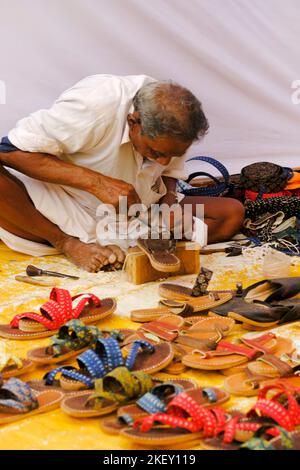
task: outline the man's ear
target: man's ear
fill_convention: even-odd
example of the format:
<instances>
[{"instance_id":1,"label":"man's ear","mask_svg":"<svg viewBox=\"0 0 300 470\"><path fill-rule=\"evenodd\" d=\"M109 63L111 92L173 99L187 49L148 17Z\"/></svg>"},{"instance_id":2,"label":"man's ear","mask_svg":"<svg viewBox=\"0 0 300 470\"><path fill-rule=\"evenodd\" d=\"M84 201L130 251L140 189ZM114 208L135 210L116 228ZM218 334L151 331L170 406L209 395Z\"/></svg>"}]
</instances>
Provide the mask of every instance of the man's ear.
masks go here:
<instances>
[{"instance_id":1,"label":"man's ear","mask_svg":"<svg viewBox=\"0 0 300 470\"><path fill-rule=\"evenodd\" d=\"M139 124L141 123L140 118L139 112L136 111L133 113L128 114L127 119L128 124L131 129L134 125Z\"/></svg>"}]
</instances>

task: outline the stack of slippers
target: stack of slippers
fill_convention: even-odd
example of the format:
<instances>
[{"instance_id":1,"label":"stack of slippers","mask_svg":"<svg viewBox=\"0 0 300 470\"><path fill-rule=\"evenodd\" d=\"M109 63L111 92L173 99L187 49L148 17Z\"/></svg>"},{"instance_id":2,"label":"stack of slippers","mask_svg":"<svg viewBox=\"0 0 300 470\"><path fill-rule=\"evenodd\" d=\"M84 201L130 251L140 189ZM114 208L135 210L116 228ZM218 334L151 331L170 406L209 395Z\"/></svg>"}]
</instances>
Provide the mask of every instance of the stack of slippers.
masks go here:
<instances>
[{"instance_id":1,"label":"stack of slippers","mask_svg":"<svg viewBox=\"0 0 300 470\"><path fill-rule=\"evenodd\" d=\"M299 374L300 368L300 360L298 354L293 354L294 348L293 343L290 339L285 339L285 346L282 341L281 346L274 350L272 354L264 354L255 360L239 368L232 369L231 374L225 379L224 384L225 389L231 394L239 396L252 396L257 395L264 386L280 381L280 383L290 386L300 388L300 378Z\"/></svg>"},{"instance_id":2,"label":"stack of slippers","mask_svg":"<svg viewBox=\"0 0 300 470\"><path fill-rule=\"evenodd\" d=\"M254 339L241 338L240 343L235 343L222 340L218 342L216 349L207 351L195 350L183 356L182 361L186 366L201 370L209 370L220 371L228 369L232 370L237 367L243 365L252 361L261 355L276 352L276 348L278 344L278 339L274 333L265 333ZM290 351L291 347L290 343L287 339L287 351ZM282 352L282 341L281 344L280 342Z\"/></svg>"},{"instance_id":3,"label":"stack of slippers","mask_svg":"<svg viewBox=\"0 0 300 470\"><path fill-rule=\"evenodd\" d=\"M3 324L0 325L0 337L17 340L31 340L50 336L58 332L59 328L68 321L76 318L81 320L86 324L98 322L114 312L116 308L116 303L114 299L108 298L101 300L93 294L88 293L71 296L68 290L55 287L51 291L49 300L40 307L40 313L30 312L19 314L14 317L9 325Z\"/></svg>"},{"instance_id":4,"label":"stack of slippers","mask_svg":"<svg viewBox=\"0 0 300 470\"><path fill-rule=\"evenodd\" d=\"M300 277L290 277L292 278L268 279L263 280L251 285L240 294L232 296L224 302L209 307L208 315L218 315L232 318L241 323L244 328L261 330L274 327L278 325L300 320L300 299L294 298L300 291ZM171 283L164 283L159 286L160 296L169 301L182 302L186 301L188 303L193 302L197 299L207 298L207 295L196 297L192 295L193 289L175 284ZM209 295L227 295L220 291L211 291Z\"/></svg>"},{"instance_id":5,"label":"stack of slippers","mask_svg":"<svg viewBox=\"0 0 300 470\"><path fill-rule=\"evenodd\" d=\"M147 255L150 262L153 268L158 271L169 273L177 272L180 268L180 262L179 258L175 255L176 241L172 239L138 239L137 246Z\"/></svg>"},{"instance_id":6,"label":"stack of slippers","mask_svg":"<svg viewBox=\"0 0 300 470\"><path fill-rule=\"evenodd\" d=\"M162 316L162 315L171 314L185 317L194 315L198 313L205 313L221 305L226 303L232 299L232 294L228 292L222 293L211 293L203 296L177 300L164 298L160 300L160 307L138 309L132 310L130 317L132 321L141 322L146 322L155 320Z\"/></svg>"},{"instance_id":7,"label":"stack of slippers","mask_svg":"<svg viewBox=\"0 0 300 470\"><path fill-rule=\"evenodd\" d=\"M180 374L186 370L186 367L181 360L183 356L196 349L205 351L215 349L219 340L231 333L234 327L235 323L233 319L220 317L198 317L196 316L183 318L172 314L159 317L158 319L141 325L133 335L127 337L124 343L124 348L129 347L130 343L137 339L143 339L155 344L164 341L172 345L174 352L174 358L170 364L164 369L164 372L174 375Z\"/></svg>"}]
</instances>

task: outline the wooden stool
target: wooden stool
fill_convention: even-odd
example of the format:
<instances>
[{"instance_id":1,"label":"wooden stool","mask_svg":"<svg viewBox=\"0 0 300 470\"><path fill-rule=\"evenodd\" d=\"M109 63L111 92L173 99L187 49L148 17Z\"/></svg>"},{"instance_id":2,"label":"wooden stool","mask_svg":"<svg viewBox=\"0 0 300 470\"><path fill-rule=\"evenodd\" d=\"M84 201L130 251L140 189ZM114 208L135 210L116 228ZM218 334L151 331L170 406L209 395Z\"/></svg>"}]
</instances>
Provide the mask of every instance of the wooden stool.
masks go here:
<instances>
[{"instance_id":1,"label":"wooden stool","mask_svg":"<svg viewBox=\"0 0 300 470\"><path fill-rule=\"evenodd\" d=\"M155 270L152 266L147 255L141 251L138 247L131 248L129 249L125 264L125 271L127 274L127 280L134 284L140 284L179 275L188 274L198 274L200 267L200 245L193 242L178 242L176 248L175 254L181 260L181 269L174 273L167 273Z\"/></svg>"}]
</instances>

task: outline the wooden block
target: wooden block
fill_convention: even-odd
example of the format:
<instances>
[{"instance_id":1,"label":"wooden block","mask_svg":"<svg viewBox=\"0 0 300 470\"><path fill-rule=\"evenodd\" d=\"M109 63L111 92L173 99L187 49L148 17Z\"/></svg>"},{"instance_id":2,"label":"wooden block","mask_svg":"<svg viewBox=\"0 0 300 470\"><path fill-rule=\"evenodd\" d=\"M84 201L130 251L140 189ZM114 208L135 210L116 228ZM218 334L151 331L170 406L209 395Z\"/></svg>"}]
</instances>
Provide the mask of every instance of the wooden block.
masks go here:
<instances>
[{"instance_id":1,"label":"wooden block","mask_svg":"<svg viewBox=\"0 0 300 470\"><path fill-rule=\"evenodd\" d=\"M178 242L176 248L176 256L180 259L181 263L180 270L174 273L166 273L158 271L153 268L147 255L141 251L138 247L130 248L127 256L125 270L127 274L127 280L135 284L141 284L178 275L187 274L197 274L200 269L200 245L193 242Z\"/></svg>"}]
</instances>

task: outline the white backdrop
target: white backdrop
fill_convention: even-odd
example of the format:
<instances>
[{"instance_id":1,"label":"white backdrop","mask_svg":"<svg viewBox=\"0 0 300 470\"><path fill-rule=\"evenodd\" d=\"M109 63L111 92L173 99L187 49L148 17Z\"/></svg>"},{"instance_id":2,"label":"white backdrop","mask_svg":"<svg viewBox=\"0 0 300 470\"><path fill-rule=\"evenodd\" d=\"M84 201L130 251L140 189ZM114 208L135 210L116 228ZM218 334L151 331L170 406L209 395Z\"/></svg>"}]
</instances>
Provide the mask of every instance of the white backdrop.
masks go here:
<instances>
[{"instance_id":1,"label":"white backdrop","mask_svg":"<svg viewBox=\"0 0 300 470\"><path fill-rule=\"evenodd\" d=\"M211 126L209 134L191 150L191 154L212 155L219 159L232 171L237 171L244 165L254 161L266 160L288 165L300 165L300 104L292 104L292 82L300 78L300 0L0 0L0 103L3 81L6 88L6 104L0 104L0 133L4 136L18 119L42 107L48 107L63 90L85 76L98 73L133 74L148 74L159 79L172 79L190 88L201 100Z\"/></svg>"}]
</instances>

